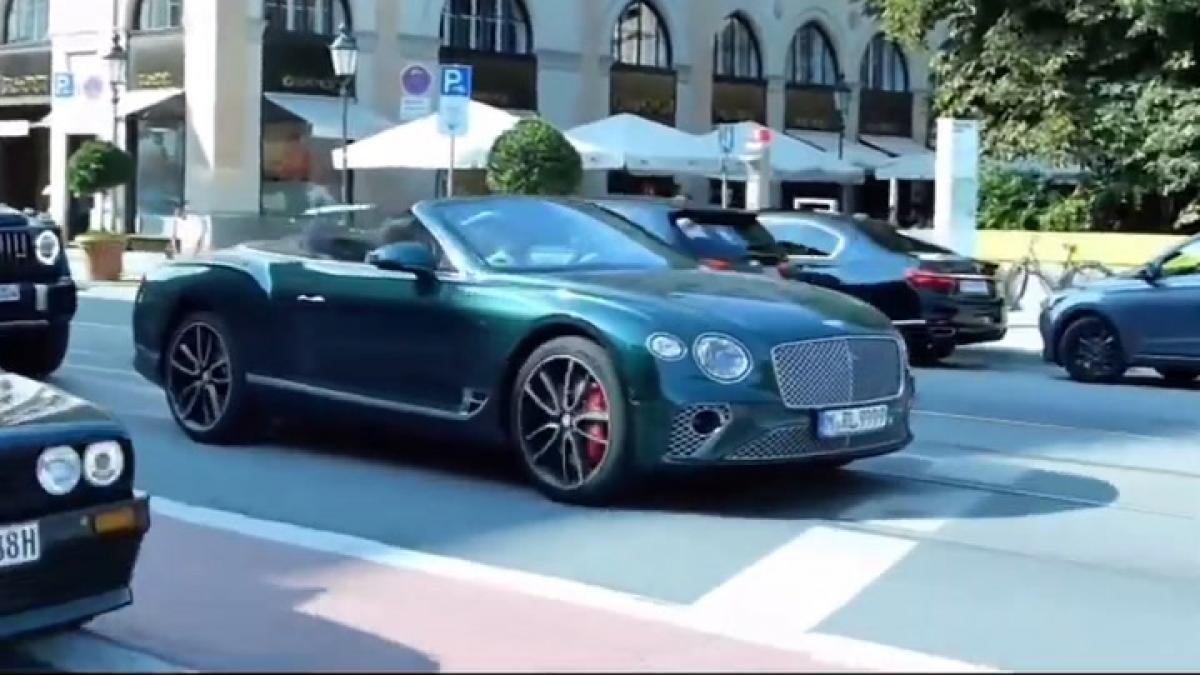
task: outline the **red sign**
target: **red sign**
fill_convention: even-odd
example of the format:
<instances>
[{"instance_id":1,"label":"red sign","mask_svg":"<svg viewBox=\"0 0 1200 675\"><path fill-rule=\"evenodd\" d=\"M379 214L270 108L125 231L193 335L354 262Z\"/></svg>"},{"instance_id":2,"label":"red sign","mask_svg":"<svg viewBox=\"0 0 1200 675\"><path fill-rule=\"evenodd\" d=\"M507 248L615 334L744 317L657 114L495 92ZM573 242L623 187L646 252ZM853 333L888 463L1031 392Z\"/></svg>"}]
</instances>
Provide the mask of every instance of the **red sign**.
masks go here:
<instances>
[{"instance_id":1,"label":"red sign","mask_svg":"<svg viewBox=\"0 0 1200 675\"><path fill-rule=\"evenodd\" d=\"M774 134L770 128L764 127L758 127L755 131L755 141L764 145L769 144L773 139Z\"/></svg>"}]
</instances>

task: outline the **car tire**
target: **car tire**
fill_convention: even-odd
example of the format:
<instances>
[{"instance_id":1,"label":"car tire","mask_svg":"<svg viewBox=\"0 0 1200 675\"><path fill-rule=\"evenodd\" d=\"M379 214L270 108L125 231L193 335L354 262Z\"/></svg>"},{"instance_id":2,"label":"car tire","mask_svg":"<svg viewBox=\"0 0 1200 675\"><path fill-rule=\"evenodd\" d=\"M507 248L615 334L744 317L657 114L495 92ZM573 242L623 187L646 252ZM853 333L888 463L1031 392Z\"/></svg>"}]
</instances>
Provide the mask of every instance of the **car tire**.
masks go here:
<instances>
[{"instance_id":1,"label":"car tire","mask_svg":"<svg viewBox=\"0 0 1200 675\"><path fill-rule=\"evenodd\" d=\"M173 330L163 357L164 361L162 382L169 409L177 424L194 441L207 444L237 444L249 440L248 427L250 403L242 353L227 322L219 315L209 312L198 312L184 317ZM199 367L209 374L208 380L185 371L190 352L199 352L196 357L207 361ZM218 403L209 395L203 401L188 395L184 390L195 384L202 381L198 388L207 393L211 390L217 391ZM198 332L214 339L213 348L221 351L204 353L204 337L197 337ZM214 414L205 416L204 410L196 411L196 406L205 406ZM226 364L223 368L218 365L222 354ZM224 405L218 405L222 395ZM199 348L194 343L201 339Z\"/></svg>"},{"instance_id":2,"label":"car tire","mask_svg":"<svg viewBox=\"0 0 1200 675\"><path fill-rule=\"evenodd\" d=\"M1107 321L1097 316L1085 316L1075 320L1066 327L1059 341L1058 352L1062 357L1062 362L1070 377L1077 381L1087 383L1114 383L1122 377L1128 368L1126 359L1116 331Z\"/></svg>"},{"instance_id":3,"label":"car tire","mask_svg":"<svg viewBox=\"0 0 1200 675\"><path fill-rule=\"evenodd\" d=\"M1200 369L1177 367L1164 367L1155 369L1169 384L1176 386L1183 386L1193 383L1200 375Z\"/></svg>"},{"instance_id":4,"label":"car tire","mask_svg":"<svg viewBox=\"0 0 1200 675\"><path fill-rule=\"evenodd\" d=\"M522 467L536 487L553 500L580 505L602 505L611 503L633 487L635 476L629 419L623 387L613 361L604 348L590 340L578 337L563 337L551 340L534 350L517 373L509 399L509 431ZM576 418L585 415L598 417L606 416L602 435L597 422L582 436L573 430L583 428ZM561 393L564 389L579 391L582 386L586 391L567 400ZM602 453L598 460L591 454L595 448ZM605 439L603 447L591 437ZM575 383L568 387L562 385L569 380Z\"/></svg>"},{"instance_id":5,"label":"car tire","mask_svg":"<svg viewBox=\"0 0 1200 675\"><path fill-rule=\"evenodd\" d=\"M65 359L68 349L70 329L67 323L52 325L48 328L23 332L8 339L0 348L0 368L34 379L44 379L59 369Z\"/></svg>"}]
</instances>

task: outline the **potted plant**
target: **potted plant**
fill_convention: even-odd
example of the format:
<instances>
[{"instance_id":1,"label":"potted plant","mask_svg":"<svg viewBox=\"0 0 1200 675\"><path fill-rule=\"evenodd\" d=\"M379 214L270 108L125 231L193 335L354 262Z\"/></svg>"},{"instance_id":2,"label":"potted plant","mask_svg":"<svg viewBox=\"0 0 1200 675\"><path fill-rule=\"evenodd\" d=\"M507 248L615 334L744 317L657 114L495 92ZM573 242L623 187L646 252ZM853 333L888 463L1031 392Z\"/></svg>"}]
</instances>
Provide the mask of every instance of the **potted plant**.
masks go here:
<instances>
[{"instance_id":1,"label":"potted plant","mask_svg":"<svg viewBox=\"0 0 1200 675\"><path fill-rule=\"evenodd\" d=\"M537 195L568 195L576 192L582 179L582 161L575 149L560 131L541 119L524 119L496 139L488 159L486 182L488 189L495 193Z\"/></svg>"},{"instance_id":2,"label":"potted plant","mask_svg":"<svg viewBox=\"0 0 1200 675\"><path fill-rule=\"evenodd\" d=\"M90 196L97 200L106 191L128 184L134 177L135 163L130 155L113 144L102 140L91 140L83 144L68 160L68 189L77 197ZM102 225L76 237L76 241L84 251L91 278L95 280L115 281L121 278L124 251L127 243L125 236L116 232L115 209L111 209L113 219L107 231Z\"/></svg>"}]
</instances>

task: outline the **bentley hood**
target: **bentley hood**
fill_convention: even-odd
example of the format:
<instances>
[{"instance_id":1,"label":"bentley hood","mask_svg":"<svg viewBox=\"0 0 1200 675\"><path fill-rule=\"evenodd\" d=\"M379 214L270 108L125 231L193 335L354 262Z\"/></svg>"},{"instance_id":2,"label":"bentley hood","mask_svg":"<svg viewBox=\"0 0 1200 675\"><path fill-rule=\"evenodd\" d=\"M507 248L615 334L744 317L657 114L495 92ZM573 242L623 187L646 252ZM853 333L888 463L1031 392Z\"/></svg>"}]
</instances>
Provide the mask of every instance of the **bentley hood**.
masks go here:
<instances>
[{"instance_id":1,"label":"bentley hood","mask_svg":"<svg viewBox=\"0 0 1200 675\"><path fill-rule=\"evenodd\" d=\"M698 270L670 270L655 273L637 272L576 273L561 276L564 288L576 293L620 302L655 319L659 317L664 329L681 329L680 323L693 324L698 331L725 331L743 339L762 338L769 343L852 334L892 334L891 321L874 307L846 295L804 283L774 279L764 275Z\"/></svg>"},{"instance_id":2,"label":"bentley hood","mask_svg":"<svg viewBox=\"0 0 1200 675\"><path fill-rule=\"evenodd\" d=\"M86 401L46 384L0 371L0 452L13 448L23 448L34 445L68 444L92 440L113 439L126 436L121 426L109 415Z\"/></svg>"}]
</instances>

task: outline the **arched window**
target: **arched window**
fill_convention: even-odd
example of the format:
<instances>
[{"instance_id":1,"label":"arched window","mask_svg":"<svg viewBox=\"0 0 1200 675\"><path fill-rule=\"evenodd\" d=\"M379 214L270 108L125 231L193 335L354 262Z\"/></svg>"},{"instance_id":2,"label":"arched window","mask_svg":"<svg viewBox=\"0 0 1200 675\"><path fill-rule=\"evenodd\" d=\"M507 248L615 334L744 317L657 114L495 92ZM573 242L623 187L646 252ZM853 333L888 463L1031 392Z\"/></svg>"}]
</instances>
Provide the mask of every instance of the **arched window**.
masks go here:
<instances>
[{"instance_id":1,"label":"arched window","mask_svg":"<svg viewBox=\"0 0 1200 675\"><path fill-rule=\"evenodd\" d=\"M264 15L268 29L273 31L333 36L342 24L352 28L352 18L346 0L264 0Z\"/></svg>"},{"instance_id":2,"label":"arched window","mask_svg":"<svg viewBox=\"0 0 1200 675\"><path fill-rule=\"evenodd\" d=\"M673 59L669 32L661 15L647 0L632 0L621 13L613 31L611 50L612 57L617 63L661 69L672 69Z\"/></svg>"},{"instance_id":3,"label":"arched window","mask_svg":"<svg viewBox=\"0 0 1200 675\"><path fill-rule=\"evenodd\" d=\"M459 49L484 52L510 54L528 54L532 52L532 31L528 13L522 0L445 0L440 31L441 42L443 46Z\"/></svg>"},{"instance_id":4,"label":"arched window","mask_svg":"<svg viewBox=\"0 0 1200 675\"><path fill-rule=\"evenodd\" d=\"M862 86L867 89L896 92L906 92L910 90L909 75L906 59L899 46L893 41L880 34L872 39L863 60L860 75Z\"/></svg>"},{"instance_id":5,"label":"arched window","mask_svg":"<svg viewBox=\"0 0 1200 675\"><path fill-rule=\"evenodd\" d=\"M13 44L35 42L46 40L48 36L49 12L49 0L8 0L6 7L3 42L7 44Z\"/></svg>"},{"instance_id":6,"label":"arched window","mask_svg":"<svg viewBox=\"0 0 1200 675\"><path fill-rule=\"evenodd\" d=\"M762 79L763 71L761 52L757 38L744 16L738 13L733 13L726 17L723 25L716 35L713 53L713 71L715 76L746 79Z\"/></svg>"},{"instance_id":7,"label":"arched window","mask_svg":"<svg viewBox=\"0 0 1200 675\"><path fill-rule=\"evenodd\" d=\"M840 71L835 51L826 32L816 22L810 22L799 29L794 35L789 49L786 68L786 73L789 81L794 84L832 86L836 85L839 79Z\"/></svg>"},{"instance_id":8,"label":"arched window","mask_svg":"<svg viewBox=\"0 0 1200 675\"><path fill-rule=\"evenodd\" d=\"M134 29L140 31L166 30L180 27L182 23L183 0L141 0L138 6Z\"/></svg>"}]
</instances>

